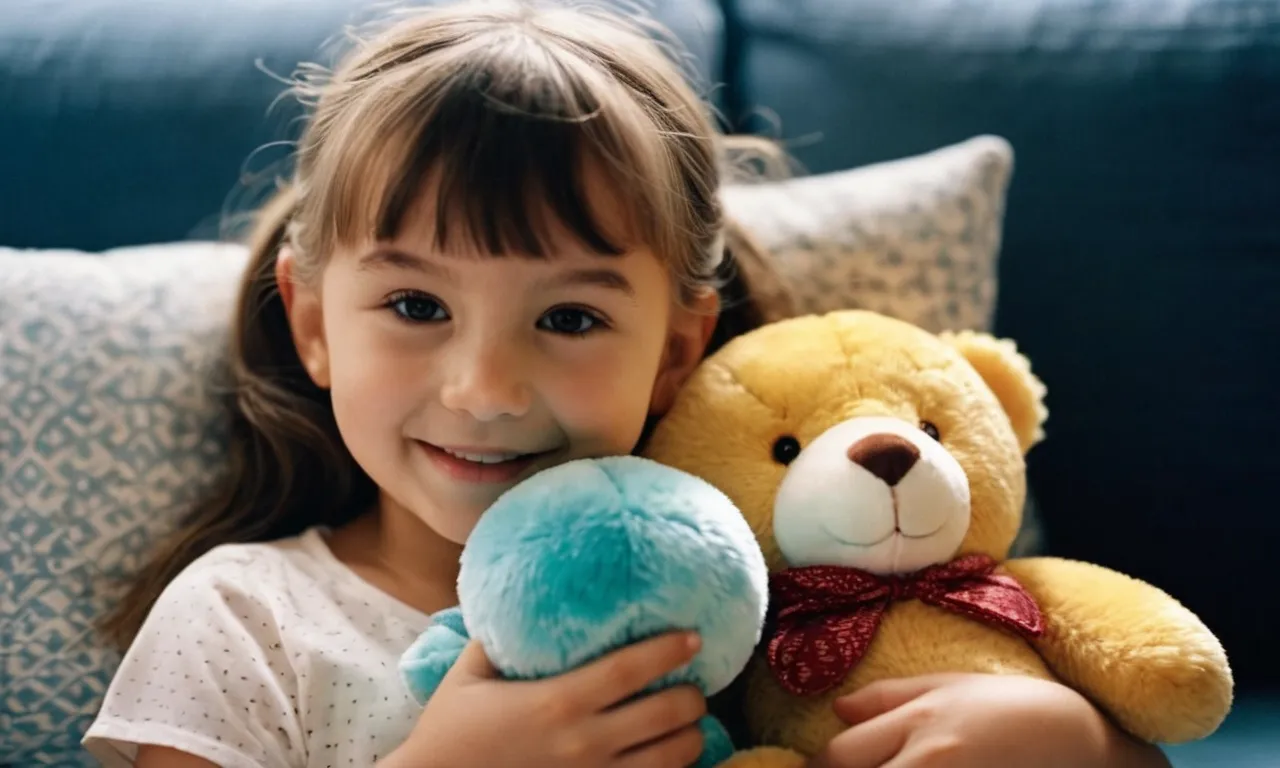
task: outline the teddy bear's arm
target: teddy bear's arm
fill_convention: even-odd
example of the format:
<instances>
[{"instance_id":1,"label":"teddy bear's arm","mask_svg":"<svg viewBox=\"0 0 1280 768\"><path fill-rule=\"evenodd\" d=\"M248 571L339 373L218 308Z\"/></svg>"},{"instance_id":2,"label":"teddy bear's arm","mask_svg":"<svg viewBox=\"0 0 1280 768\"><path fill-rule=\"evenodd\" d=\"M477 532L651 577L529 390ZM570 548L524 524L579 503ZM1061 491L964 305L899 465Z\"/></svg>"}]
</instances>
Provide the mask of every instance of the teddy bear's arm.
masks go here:
<instances>
[{"instance_id":1,"label":"teddy bear's arm","mask_svg":"<svg viewBox=\"0 0 1280 768\"><path fill-rule=\"evenodd\" d=\"M774 747L759 747L737 752L727 760L719 764L717 768L804 768L807 762L803 756L792 750Z\"/></svg>"},{"instance_id":2,"label":"teddy bear's arm","mask_svg":"<svg viewBox=\"0 0 1280 768\"><path fill-rule=\"evenodd\" d=\"M1006 561L1005 567L1036 599L1046 617L1046 633L1034 644L1058 677L1086 695L1116 719L1120 726L1141 739L1161 743L1178 743L1206 737L1220 725L1232 705L1233 681L1226 655L1218 640L1194 613L1154 586L1100 566L1055 558L1029 558Z\"/></svg>"},{"instance_id":3,"label":"teddy bear's arm","mask_svg":"<svg viewBox=\"0 0 1280 768\"><path fill-rule=\"evenodd\" d=\"M419 703L425 703L430 697L461 654L469 639L460 609L455 607L434 614L428 627L401 657L399 664L401 676L410 692Z\"/></svg>"}]
</instances>

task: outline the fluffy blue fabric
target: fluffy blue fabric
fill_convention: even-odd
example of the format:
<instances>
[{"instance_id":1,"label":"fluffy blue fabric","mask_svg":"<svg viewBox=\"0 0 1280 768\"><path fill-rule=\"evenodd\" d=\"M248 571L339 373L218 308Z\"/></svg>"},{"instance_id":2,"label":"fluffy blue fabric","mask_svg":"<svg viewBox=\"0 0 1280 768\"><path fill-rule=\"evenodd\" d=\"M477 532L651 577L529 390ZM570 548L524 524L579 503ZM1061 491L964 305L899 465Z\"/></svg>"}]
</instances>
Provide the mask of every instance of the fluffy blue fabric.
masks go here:
<instances>
[{"instance_id":1,"label":"fluffy blue fabric","mask_svg":"<svg viewBox=\"0 0 1280 768\"><path fill-rule=\"evenodd\" d=\"M479 639L494 666L511 679L535 679L562 673L622 646L674 628L697 630L704 643L692 664L652 686L653 690L677 683L693 683L710 696L726 687L746 665L761 635L767 600L767 569L754 535L733 503L716 488L691 475L643 458L629 456L575 461L544 471L505 493L482 517L464 547L458 584L460 606L435 615L430 626L401 659L401 674L418 701L426 702L471 636ZM714 766L729 756L733 748L722 726L709 716L702 723L706 744L699 766Z\"/></svg>"}]
</instances>

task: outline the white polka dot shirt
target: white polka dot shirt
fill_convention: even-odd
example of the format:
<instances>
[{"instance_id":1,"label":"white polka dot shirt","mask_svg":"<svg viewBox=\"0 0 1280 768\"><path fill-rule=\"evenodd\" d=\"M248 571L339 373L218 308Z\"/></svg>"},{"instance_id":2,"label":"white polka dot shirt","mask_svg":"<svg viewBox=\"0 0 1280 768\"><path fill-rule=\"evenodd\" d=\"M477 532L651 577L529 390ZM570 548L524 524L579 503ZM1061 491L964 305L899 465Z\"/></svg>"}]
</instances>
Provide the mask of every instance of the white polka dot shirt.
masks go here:
<instances>
[{"instance_id":1,"label":"white polka dot shirt","mask_svg":"<svg viewBox=\"0 0 1280 768\"><path fill-rule=\"evenodd\" d=\"M422 710L406 691L397 671L398 658L426 627L429 618L365 582L332 555L317 528L298 537L270 543L226 545L216 548L185 569L162 594L125 657L84 740L85 747L107 767L132 765L139 743L169 746L228 767L370 767L405 740Z\"/></svg>"}]
</instances>

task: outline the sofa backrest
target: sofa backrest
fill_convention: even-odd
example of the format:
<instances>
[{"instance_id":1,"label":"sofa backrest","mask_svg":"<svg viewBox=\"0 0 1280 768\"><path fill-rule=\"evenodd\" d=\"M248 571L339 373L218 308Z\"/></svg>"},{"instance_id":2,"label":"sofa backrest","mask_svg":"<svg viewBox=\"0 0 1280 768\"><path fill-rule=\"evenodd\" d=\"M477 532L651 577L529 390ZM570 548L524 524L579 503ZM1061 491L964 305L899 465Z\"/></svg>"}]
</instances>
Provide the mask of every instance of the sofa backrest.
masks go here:
<instances>
[{"instance_id":1,"label":"sofa backrest","mask_svg":"<svg viewBox=\"0 0 1280 768\"><path fill-rule=\"evenodd\" d=\"M334 53L342 50L344 26L367 24L389 6L430 5L434 0L306 0L223 0L219 2L94 0L8 0L0 5L0 244L10 247L54 247L93 250L158 242L217 237L263 199L287 164L289 147L278 142L297 138L298 106L294 99L278 99L300 63L334 64ZM713 0L650 0L647 13L677 36L699 87L705 91L721 80L723 21ZM624 9L628 0L611 0Z\"/></svg>"}]
</instances>

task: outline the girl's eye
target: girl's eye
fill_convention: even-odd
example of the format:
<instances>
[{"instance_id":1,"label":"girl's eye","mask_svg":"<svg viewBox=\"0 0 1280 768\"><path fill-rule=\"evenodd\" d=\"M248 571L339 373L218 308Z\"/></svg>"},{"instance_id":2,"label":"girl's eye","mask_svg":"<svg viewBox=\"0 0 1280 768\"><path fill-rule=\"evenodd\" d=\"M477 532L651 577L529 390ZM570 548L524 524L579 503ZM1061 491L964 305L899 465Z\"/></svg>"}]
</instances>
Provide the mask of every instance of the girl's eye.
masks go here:
<instances>
[{"instance_id":1,"label":"girl's eye","mask_svg":"<svg viewBox=\"0 0 1280 768\"><path fill-rule=\"evenodd\" d=\"M569 307L563 307L554 309L545 314L539 321L539 327L550 332L567 335L585 335L603 326L603 321L597 316L587 310Z\"/></svg>"},{"instance_id":2,"label":"girl's eye","mask_svg":"<svg viewBox=\"0 0 1280 768\"><path fill-rule=\"evenodd\" d=\"M447 313L439 302L429 297L422 295L411 294L392 297L387 306L402 320L413 323L437 322L448 319Z\"/></svg>"}]
</instances>

